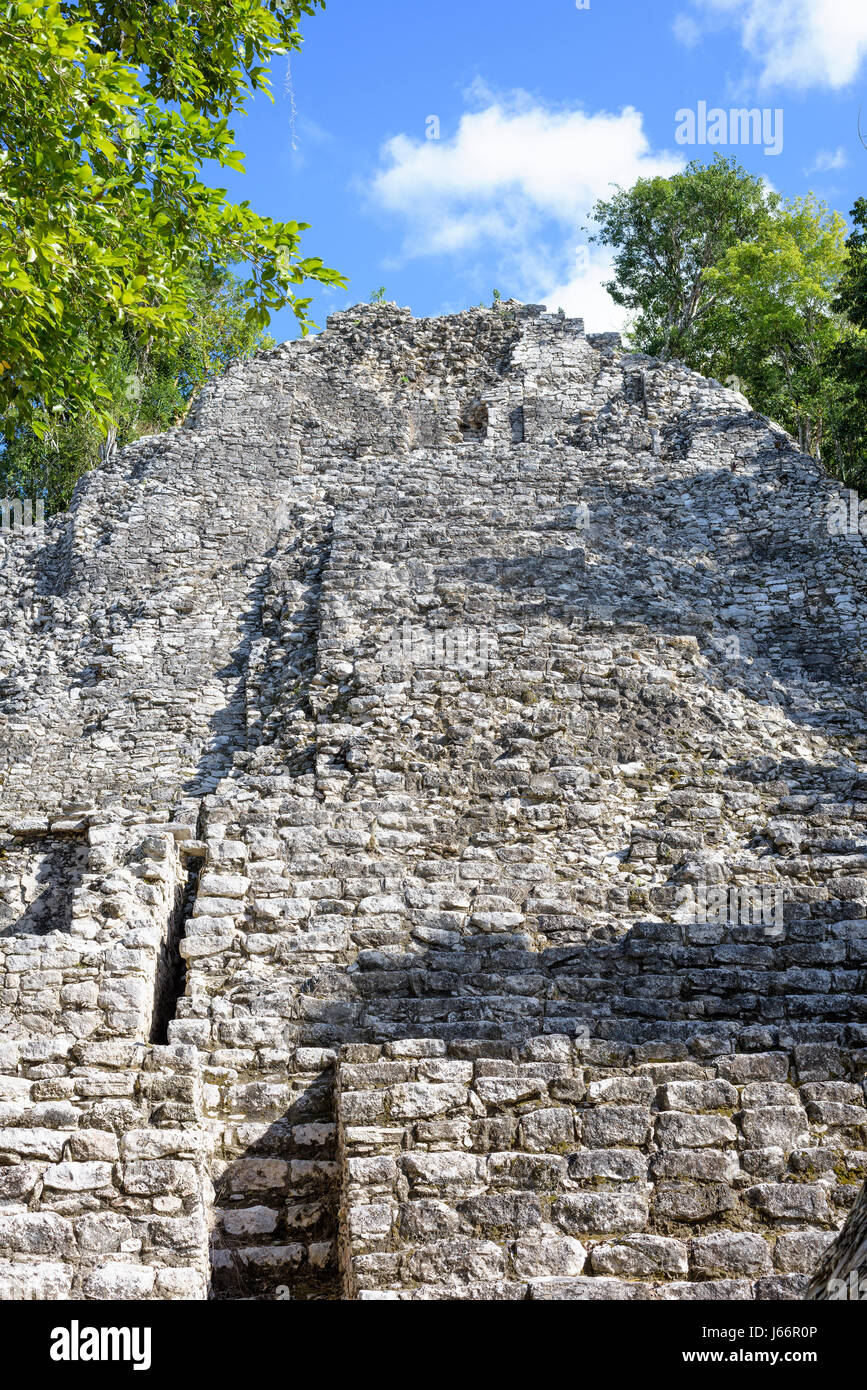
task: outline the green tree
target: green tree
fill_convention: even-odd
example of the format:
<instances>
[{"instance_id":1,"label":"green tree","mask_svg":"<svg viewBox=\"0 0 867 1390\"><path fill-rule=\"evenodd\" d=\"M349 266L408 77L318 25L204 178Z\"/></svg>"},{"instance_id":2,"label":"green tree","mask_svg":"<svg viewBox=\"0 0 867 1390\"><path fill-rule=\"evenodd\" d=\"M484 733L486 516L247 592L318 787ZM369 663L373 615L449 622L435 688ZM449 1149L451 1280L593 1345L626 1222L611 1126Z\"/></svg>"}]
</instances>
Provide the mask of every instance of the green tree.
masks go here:
<instances>
[{"instance_id":1,"label":"green tree","mask_svg":"<svg viewBox=\"0 0 867 1390\"><path fill-rule=\"evenodd\" d=\"M844 334L844 319L834 306L847 261L845 219L810 196L783 204L758 229L752 239L728 248L717 264L708 268L703 277L713 296L713 309L707 318L702 370L720 378L733 371L754 406L783 424L806 452L822 458L830 427L838 412L837 392L826 362Z\"/></svg>"},{"instance_id":2,"label":"green tree","mask_svg":"<svg viewBox=\"0 0 867 1390\"><path fill-rule=\"evenodd\" d=\"M343 276L300 252L300 235L307 225L264 218L201 180L203 161L243 170L228 119L242 110L250 91L269 90L267 63L275 54L300 47L300 16L314 14L320 0L85 0L66 4L13 0L0 10L0 414L13 432L28 420L38 433L54 413L111 427L112 378L118 331L134 336L144 349L181 343L195 318L193 285L198 266L219 276L232 266L246 267L241 286L249 326L265 328L271 311L290 304L306 333L310 300L297 293L306 280L344 286Z\"/></svg>"},{"instance_id":3,"label":"green tree","mask_svg":"<svg viewBox=\"0 0 867 1390\"><path fill-rule=\"evenodd\" d=\"M199 387L234 361L273 344L273 340L247 320L247 303L240 283L233 275L199 267L191 270L186 291L188 307L186 327L180 341L146 343L126 326L115 330L112 361L103 375L110 398L103 398L100 415L77 407L52 411L18 424L0 444L0 495L43 500L47 515L67 507L77 479L112 451L143 435L160 432L182 419Z\"/></svg>"},{"instance_id":4,"label":"green tree","mask_svg":"<svg viewBox=\"0 0 867 1390\"><path fill-rule=\"evenodd\" d=\"M630 334L635 347L657 357L685 359L700 352L708 320L716 305L717 293L704 274L718 263L730 247L755 237L780 200L755 176L717 153L709 166L694 162L675 176L641 179L629 190L618 188L611 200L598 200L592 214L600 230L590 239L614 247L615 280L605 286L615 302L638 313Z\"/></svg>"},{"instance_id":5,"label":"green tree","mask_svg":"<svg viewBox=\"0 0 867 1390\"><path fill-rule=\"evenodd\" d=\"M828 356L826 368L834 383L836 397L833 421L835 469L846 482L867 492L867 198L858 198L851 212L853 228L846 242L847 259L834 309L847 320L845 331Z\"/></svg>"}]
</instances>

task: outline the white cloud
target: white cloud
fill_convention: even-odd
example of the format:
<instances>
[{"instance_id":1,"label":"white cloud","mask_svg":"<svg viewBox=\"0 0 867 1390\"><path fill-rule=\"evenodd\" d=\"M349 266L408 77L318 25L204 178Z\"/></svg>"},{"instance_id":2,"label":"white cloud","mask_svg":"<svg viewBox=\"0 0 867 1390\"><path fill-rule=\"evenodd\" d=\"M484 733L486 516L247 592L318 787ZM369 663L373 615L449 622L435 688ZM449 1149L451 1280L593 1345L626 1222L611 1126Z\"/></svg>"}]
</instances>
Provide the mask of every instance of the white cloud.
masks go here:
<instances>
[{"instance_id":1,"label":"white cloud","mask_svg":"<svg viewBox=\"0 0 867 1390\"><path fill-rule=\"evenodd\" d=\"M676 15L672 25L672 31L677 40L686 47L693 48L700 42L702 35L701 27L692 16L681 12Z\"/></svg>"},{"instance_id":2,"label":"white cloud","mask_svg":"<svg viewBox=\"0 0 867 1390\"><path fill-rule=\"evenodd\" d=\"M692 0L700 11L702 22L713 29L720 20L729 19L739 25L743 47L760 65L760 84L764 87L791 85L797 88L822 87L840 90L856 80L867 51L867 4L862 0Z\"/></svg>"},{"instance_id":3,"label":"white cloud","mask_svg":"<svg viewBox=\"0 0 867 1390\"><path fill-rule=\"evenodd\" d=\"M463 114L454 137L437 141L397 135L382 148L383 166L369 189L377 207L399 218L406 228L401 258L444 255L475 261L483 254L486 275L495 275L505 293L584 315L590 331L603 331L622 323L622 315L601 287L601 279L610 277L610 260L595 248L576 250L594 201L609 196L615 183L628 187L641 176L668 175L683 167L683 156L650 148L640 111L628 107L618 114L546 107L520 91L500 98L479 85L468 95L483 107Z\"/></svg>"},{"instance_id":4,"label":"white cloud","mask_svg":"<svg viewBox=\"0 0 867 1390\"><path fill-rule=\"evenodd\" d=\"M810 165L804 172L808 175L819 172L825 172L842 169L848 165L848 159L844 147L840 146L834 151L824 150L819 151Z\"/></svg>"},{"instance_id":5,"label":"white cloud","mask_svg":"<svg viewBox=\"0 0 867 1390\"><path fill-rule=\"evenodd\" d=\"M612 260L608 254L592 254L587 264L577 258L571 272L563 281L540 296L552 311L562 307L568 316L584 317L586 332L623 331L629 311L613 303L603 284L613 278Z\"/></svg>"}]
</instances>

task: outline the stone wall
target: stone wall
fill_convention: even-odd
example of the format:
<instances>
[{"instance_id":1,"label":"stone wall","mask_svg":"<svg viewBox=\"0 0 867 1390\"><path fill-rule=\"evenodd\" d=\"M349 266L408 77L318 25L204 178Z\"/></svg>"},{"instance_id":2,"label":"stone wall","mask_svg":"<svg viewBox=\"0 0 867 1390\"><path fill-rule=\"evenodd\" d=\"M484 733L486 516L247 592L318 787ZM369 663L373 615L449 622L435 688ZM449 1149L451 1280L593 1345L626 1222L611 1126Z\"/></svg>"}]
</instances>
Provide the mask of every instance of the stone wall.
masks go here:
<instances>
[{"instance_id":1,"label":"stone wall","mask_svg":"<svg viewBox=\"0 0 867 1390\"><path fill-rule=\"evenodd\" d=\"M858 1080L812 1080L818 1076L861 1077L866 1053L839 1046L804 1044L785 1050L731 1052L725 1038L694 1037L690 1045L627 1045L547 1034L517 1050L501 1044L419 1041L347 1048L339 1072L344 1234L342 1256L345 1297L479 1299L802 1298L812 1270L867 1172L867 1114ZM758 1049L771 1040L757 1030L739 1042Z\"/></svg>"},{"instance_id":2,"label":"stone wall","mask_svg":"<svg viewBox=\"0 0 867 1390\"><path fill-rule=\"evenodd\" d=\"M203 1298L208 1285L208 1222L211 1199L207 1134L201 1126L201 1077L197 1051L185 1045L152 1046L169 993L173 930L182 911L184 866L178 847L188 844L184 825L148 824L115 810L113 817L79 807L51 821L36 817L12 823L3 856L7 913L25 907L21 917L0 936L3 1025L0 1065L0 1298ZM8 887L13 876L20 898Z\"/></svg>"},{"instance_id":3,"label":"stone wall","mask_svg":"<svg viewBox=\"0 0 867 1390\"><path fill-rule=\"evenodd\" d=\"M865 1174L867 843L863 538L829 531L829 508L847 493L739 395L531 305L425 320L379 304L334 315L322 336L266 352L206 388L183 427L138 443L80 481L69 512L44 528L0 536L0 920L3 1117L0 1133L0 1245L4 1296L284 1297L803 1297L816 1260L843 1224ZM693 910L715 893L739 905L733 918ZM757 891L782 904L781 914L738 913Z\"/></svg>"}]
</instances>

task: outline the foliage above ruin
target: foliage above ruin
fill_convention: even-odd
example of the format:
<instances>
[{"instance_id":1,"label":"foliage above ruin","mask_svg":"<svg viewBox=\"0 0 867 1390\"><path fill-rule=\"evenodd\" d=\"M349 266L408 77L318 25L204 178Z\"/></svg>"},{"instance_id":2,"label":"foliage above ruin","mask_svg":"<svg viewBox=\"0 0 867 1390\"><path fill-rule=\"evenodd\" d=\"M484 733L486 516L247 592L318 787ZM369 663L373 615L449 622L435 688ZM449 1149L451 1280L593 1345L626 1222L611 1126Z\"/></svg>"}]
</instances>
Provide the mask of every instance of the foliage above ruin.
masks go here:
<instances>
[{"instance_id":1,"label":"foliage above ruin","mask_svg":"<svg viewBox=\"0 0 867 1390\"><path fill-rule=\"evenodd\" d=\"M304 333L310 328L309 299L298 293L306 280L343 285L342 276L300 251L303 223L265 218L204 181L205 162L242 172L244 163L228 122L254 91L268 91L268 61L273 55L300 46L299 19L315 12L318 0L183 4L169 2L49 4L15 0L0 15L0 405L8 431L27 421L44 433L46 412L90 416L104 431L111 428L112 374L119 330L145 344L180 344L193 319L192 269L216 275L242 265L246 321L253 329L266 327L272 311L290 305Z\"/></svg>"}]
</instances>

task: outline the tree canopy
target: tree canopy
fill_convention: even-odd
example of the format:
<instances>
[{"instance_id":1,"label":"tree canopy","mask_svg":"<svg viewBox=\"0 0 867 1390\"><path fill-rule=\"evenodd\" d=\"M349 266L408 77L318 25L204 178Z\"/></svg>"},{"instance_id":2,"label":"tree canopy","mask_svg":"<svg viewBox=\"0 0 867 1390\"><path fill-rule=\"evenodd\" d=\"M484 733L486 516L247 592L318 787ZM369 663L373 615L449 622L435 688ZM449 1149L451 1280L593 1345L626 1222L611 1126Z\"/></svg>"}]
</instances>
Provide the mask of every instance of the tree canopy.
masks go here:
<instances>
[{"instance_id":1,"label":"tree canopy","mask_svg":"<svg viewBox=\"0 0 867 1390\"><path fill-rule=\"evenodd\" d=\"M847 258L834 308L845 319L846 329L827 359L827 367L832 376L836 398L834 445L838 470L845 480L867 491L867 199L859 197L850 214L853 227L846 243Z\"/></svg>"},{"instance_id":2,"label":"tree canopy","mask_svg":"<svg viewBox=\"0 0 867 1390\"><path fill-rule=\"evenodd\" d=\"M51 4L14 0L0 9L0 409L8 435L28 423L37 434L47 431L52 415L112 429L118 335L122 332L134 355L183 345L197 319L197 286L202 276L225 277L232 267L245 267L238 285L248 329L263 330L274 310L289 304L306 333L311 299L297 293L306 280L343 286L343 276L300 251L303 223L274 221L204 182L201 171L206 160L239 171L244 165L228 122L254 91L269 91L268 62L274 55L300 46L300 17L314 14L320 0L92 0Z\"/></svg>"},{"instance_id":3,"label":"tree canopy","mask_svg":"<svg viewBox=\"0 0 867 1390\"><path fill-rule=\"evenodd\" d=\"M629 190L618 188L611 199L597 201L592 214L600 229L591 239L614 247L615 279L605 286L615 302L637 312L633 335L644 351L656 356L684 358L689 351L697 352L718 296L704 273L719 262L729 248L755 236L780 199L765 188L763 181L718 154L708 166L696 161L675 176L639 179Z\"/></svg>"},{"instance_id":4,"label":"tree canopy","mask_svg":"<svg viewBox=\"0 0 867 1390\"><path fill-rule=\"evenodd\" d=\"M740 378L744 392L799 439L800 448L821 457L834 407L833 381L828 370L828 359L841 337L843 322L834 305L846 262L846 225L842 216L809 197L782 204L758 229L753 239L730 247L717 265L709 268L704 277L715 296L707 371L720 378L730 371Z\"/></svg>"},{"instance_id":5,"label":"tree canopy","mask_svg":"<svg viewBox=\"0 0 867 1390\"><path fill-rule=\"evenodd\" d=\"M42 414L39 431L33 429L33 420L19 422L0 443L0 495L44 500L46 514L67 508L77 479L116 446L120 447L143 435L161 432L181 419L197 389L211 377L221 374L231 362L273 344L273 340L247 320L247 303L237 278L227 273L216 273L200 266L190 269L185 290L187 309L183 334L179 340L148 343L130 329L116 328L112 342L112 358L103 375L109 398L102 401L103 421L93 412L70 407Z\"/></svg>"},{"instance_id":6,"label":"tree canopy","mask_svg":"<svg viewBox=\"0 0 867 1390\"><path fill-rule=\"evenodd\" d=\"M697 371L724 381L735 377L755 408L784 425L813 454L847 481L867 482L864 451L867 439L867 200L861 199L851 214L856 227L847 240L845 220L811 195L786 202L730 159L717 155L709 166L695 162L671 178L644 179L597 204L594 213L599 229L595 239L614 248L615 280L607 287L615 301L635 311L629 335L634 348L662 358L678 358Z\"/></svg>"}]
</instances>

